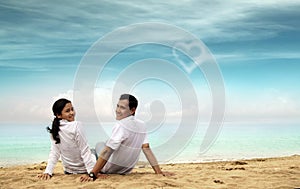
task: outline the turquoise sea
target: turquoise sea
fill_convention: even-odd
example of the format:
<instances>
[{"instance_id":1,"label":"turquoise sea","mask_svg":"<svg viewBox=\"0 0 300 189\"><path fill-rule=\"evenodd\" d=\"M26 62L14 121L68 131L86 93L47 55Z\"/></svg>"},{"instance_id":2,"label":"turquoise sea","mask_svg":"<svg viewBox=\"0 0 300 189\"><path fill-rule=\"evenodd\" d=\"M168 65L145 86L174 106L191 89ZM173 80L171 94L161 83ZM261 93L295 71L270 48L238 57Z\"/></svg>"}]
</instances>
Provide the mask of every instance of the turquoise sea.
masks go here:
<instances>
[{"instance_id":1,"label":"turquoise sea","mask_svg":"<svg viewBox=\"0 0 300 189\"><path fill-rule=\"evenodd\" d=\"M300 123L279 124L263 123L224 123L215 141L205 153L200 153L200 148L207 126L201 124L194 130L194 134L188 138L182 138L178 134L176 139L174 137L178 127L171 125L161 127L149 132L149 140L153 150L158 160L163 163L217 161L224 160L245 159L271 157L287 156L296 154L300 154ZM46 125L28 125L0 124L0 167L32 163L38 163L43 161L47 161L50 148L50 143L49 134L46 130ZM112 125L101 126L96 124L89 124L85 126L86 135L92 148L99 141L105 141L110 133ZM141 161L145 161L144 155L141 155ZM167 140L172 140L172 144L167 144ZM186 125L186 130L191 129Z\"/></svg>"}]
</instances>

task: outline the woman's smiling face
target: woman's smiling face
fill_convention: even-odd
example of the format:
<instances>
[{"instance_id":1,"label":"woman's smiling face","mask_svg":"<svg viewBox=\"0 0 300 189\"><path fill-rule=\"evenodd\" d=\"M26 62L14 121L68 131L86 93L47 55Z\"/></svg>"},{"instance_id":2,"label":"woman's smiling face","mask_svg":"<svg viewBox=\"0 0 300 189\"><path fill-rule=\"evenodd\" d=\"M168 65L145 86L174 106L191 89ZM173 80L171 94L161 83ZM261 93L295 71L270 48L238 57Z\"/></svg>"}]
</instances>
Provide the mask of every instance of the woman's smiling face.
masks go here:
<instances>
[{"instance_id":1,"label":"woman's smiling face","mask_svg":"<svg viewBox=\"0 0 300 189\"><path fill-rule=\"evenodd\" d=\"M75 111L71 103L67 103L63 109L61 113L61 115L57 115L58 118L63 119L64 119L70 122L75 120Z\"/></svg>"}]
</instances>

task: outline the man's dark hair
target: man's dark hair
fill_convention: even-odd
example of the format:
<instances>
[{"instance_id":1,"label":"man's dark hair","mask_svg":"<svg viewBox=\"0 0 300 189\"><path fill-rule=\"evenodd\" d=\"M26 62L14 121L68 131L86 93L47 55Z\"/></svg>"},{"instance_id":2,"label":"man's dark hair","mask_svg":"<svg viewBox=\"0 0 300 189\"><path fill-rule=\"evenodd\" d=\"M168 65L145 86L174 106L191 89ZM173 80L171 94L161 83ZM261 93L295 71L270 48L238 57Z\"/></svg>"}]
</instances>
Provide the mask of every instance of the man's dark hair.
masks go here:
<instances>
[{"instance_id":1,"label":"man's dark hair","mask_svg":"<svg viewBox=\"0 0 300 189\"><path fill-rule=\"evenodd\" d=\"M129 107L131 111L133 107L134 108L136 109L138 105L138 101L137 100L133 95L127 94L122 94L119 99L119 100L123 100L127 99L129 102ZM135 115L135 113L132 114Z\"/></svg>"}]
</instances>

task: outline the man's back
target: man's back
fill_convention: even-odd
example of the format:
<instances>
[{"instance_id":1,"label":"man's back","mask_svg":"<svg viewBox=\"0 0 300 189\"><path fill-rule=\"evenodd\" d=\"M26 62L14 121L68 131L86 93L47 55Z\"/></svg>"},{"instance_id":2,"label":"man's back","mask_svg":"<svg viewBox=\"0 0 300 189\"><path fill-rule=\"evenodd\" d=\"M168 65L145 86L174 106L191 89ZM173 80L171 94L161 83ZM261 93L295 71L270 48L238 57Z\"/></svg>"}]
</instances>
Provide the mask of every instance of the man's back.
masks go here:
<instances>
[{"instance_id":1,"label":"man's back","mask_svg":"<svg viewBox=\"0 0 300 189\"><path fill-rule=\"evenodd\" d=\"M106 146L107 146L114 150L114 152L109 159L104 167L103 166L102 172L107 173L111 173L126 174L130 172L136 164L139 158L140 153L142 145L147 142L146 127L143 121L137 120L134 116L130 116L117 122L113 129L112 134L109 140L107 141Z\"/></svg>"}]
</instances>

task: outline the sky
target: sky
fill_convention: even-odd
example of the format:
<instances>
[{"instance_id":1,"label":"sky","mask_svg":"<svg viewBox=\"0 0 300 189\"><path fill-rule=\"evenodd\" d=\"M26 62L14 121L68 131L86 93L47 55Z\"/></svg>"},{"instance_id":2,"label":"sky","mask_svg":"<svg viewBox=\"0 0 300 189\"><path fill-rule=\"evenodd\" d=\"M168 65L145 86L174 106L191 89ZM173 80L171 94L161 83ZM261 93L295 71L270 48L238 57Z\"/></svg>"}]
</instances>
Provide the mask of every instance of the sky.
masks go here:
<instances>
[{"instance_id":1,"label":"sky","mask_svg":"<svg viewBox=\"0 0 300 189\"><path fill-rule=\"evenodd\" d=\"M98 120L109 122L113 120L114 106L119 92L129 92L135 94L140 102L138 116L147 120L177 122L186 114L205 122L209 121L212 114L212 107L219 103L212 96L217 95L224 96L225 101L224 122L300 122L300 73L300 11L300 2L287 0L213 1L186 0L180 1L132 1L90 0L78 2L68 0L39 1L35 0L21 1L14 0L8 1L0 0L0 88L0 123L35 123L48 124L53 118L51 107L54 101L62 97L73 99L78 118L85 120L94 120L95 113ZM178 36L168 34L167 30L161 29L161 34L149 32L145 27L134 33L121 33L135 24L156 23L179 28L199 39L208 50L222 77L222 83L214 83L207 78L205 71L198 69L191 73L183 70L184 64L189 65L192 60L181 52L160 44L141 44L121 50L100 71L101 62L90 69L99 71L96 80L91 80L79 77L90 49L112 34L119 32L123 36L117 39L111 38L108 47L96 53L103 56L119 44L141 36L168 41L176 41ZM86 85L93 87L93 94L74 99L74 91L84 92ZM213 90L223 84L225 95ZM176 53L181 55L176 61ZM133 83L127 83L131 78ZM87 78L90 74L85 72Z\"/></svg>"}]
</instances>

